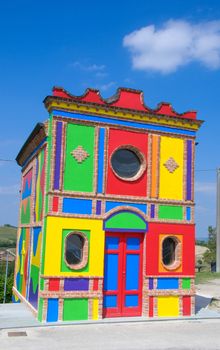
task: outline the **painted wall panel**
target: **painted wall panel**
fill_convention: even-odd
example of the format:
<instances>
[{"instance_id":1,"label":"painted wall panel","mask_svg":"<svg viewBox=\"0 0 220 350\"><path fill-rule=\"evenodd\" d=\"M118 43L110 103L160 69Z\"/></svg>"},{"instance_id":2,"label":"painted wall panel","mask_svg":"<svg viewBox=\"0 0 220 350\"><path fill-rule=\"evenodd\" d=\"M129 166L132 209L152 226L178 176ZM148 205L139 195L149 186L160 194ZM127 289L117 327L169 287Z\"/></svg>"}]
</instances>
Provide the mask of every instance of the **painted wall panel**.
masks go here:
<instances>
[{"instance_id":1,"label":"painted wall panel","mask_svg":"<svg viewBox=\"0 0 220 350\"><path fill-rule=\"evenodd\" d=\"M99 302L98 298L94 298L92 301L92 319L94 320L98 320L99 318L99 313L98 315L99 307Z\"/></svg>"},{"instance_id":2,"label":"painted wall panel","mask_svg":"<svg viewBox=\"0 0 220 350\"><path fill-rule=\"evenodd\" d=\"M61 274L62 248L63 230L74 231L81 231L85 230L90 232L89 253L89 271L82 271L70 270L62 272L62 276L103 276L104 266L104 232L102 228L103 223L102 220L90 219L70 218L52 217L48 216L46 229L47 231L46 240L45 257L44 274L48 276L57 276Z\"/></svg>"},{"instance_id":3,"label":"painted wall panel","mask_svg":"<svg viewBox=\"0 0 220 350\"><path fill-rule=\"evenodd\" d=\"M195 226L190 224L179 224L157 223L149 223L148 232L146 238L146 275L157 275L161 274L166 275L190 275L194 276L195 272L195 257L195 246L194 248L195 240ZM171 271L163 272L159 272L159 238L161 234L174 235L178 235L182 237L182 263L181 272Z\"/></svg>"},{"instance_id":4,"label":"painted wall panel","mask_svg":"<svg viewBox=\"0 0 220 350\"><path fill-rule=\"evenodd\" d=\"M42 234L41 227L36 227L32 229L32 235L31 250L30 271L30 282L29 295L28 299L29 301L35 309L37 309L38 303L39 280L40 266L40 258L41 250Z\"/></svg>"},{"instance_id":5,"label":"painted wall panel","mask_svg":"<svg viewBox=\"0 0 220 350\"><path fill-rule=\"evenodd\" d=\"M92 214L92 200L81 199L77 198L63 198L63 208L62 208L64 213L87 214Z\"/></svg>"},{"instance_id":6,"label":"painted wall panel","mask_svg":"<svg viewBox=\"0 0 220 350\"><path fill-rule=\"evenodd\" d=\"M147 224L142 217L141 217L135 213L134 213L127 211L122 211L124 212L115 213L110 216L109 217L105 222L104 226L106 230L116 229L120 229L138 231L136 230L146 231L147 229Z\"/></svg>"},{"instance_id":7,"label":"painted wall panel","mask_svg":"<svg viewBox=\"0 0 220 350\"><path fill-rule=\"evenodd\" d=\"M190 221L191 219L191 208L190 207L186 207L186 220Z\"/></svg>"},{"instance_id":8,"label":"painted wall panel","mask_svg":"<svg viewBox=\"0 0 220 350\"><path fill-rule=\"evenodd\" d=\"M46 159L45 154L45 147L39 154L36 159L36 178L35 197L34 216L35 223L36 222L40 222L43 218L43 211L44 197L45 177L45 163Z\"/></svg>"},{"instance_id":9,"label":"painted wall panel","mask_svg":"<svg viewBox=\"0 0 220 350\"><path fill-rule=\"evenodd\" d=\"M18 291L26 298L27 298L29 287L28 282L29 278L30 262L30 243L31 239L30 234L30 228L21 228L19 233L18 244L18 252L16 260L15 282L15 286Z\"/></svg>"},{"instance_id":10,"label":"painted wall panel","mask_svg":"<svg viewBox=\"0 0 220 350\"><path fill-rule=\"evenodd\" d=\"M183 296L182 300L183 308L183 316L190 316L191 314L191 297L189 296Z\"/></svg>"},{"instance_id":11,"label":"painted wall panel","mask_svg":"<svg viewBox=\"0 0 220 350\"><path fill-rule=\"evenodd\" d=\"M32 192L32 183L33 171L34 170L30 169L27 174L24 175L22 179L21 198L21 219L20 217L21 224L29 224L31 221L31 214Z\"/></svg>"},{"instance_id":12,"label":"painted wall panel","mask_svg":"<svg viewBox=\"0 0 220 350\"><path fill-rule=\"evenodd\" d=\"M177 296L159 296L157 297L158 309L158 316L163 317L179 316L179 297Z\"/></svg>"},{"instance_id":13,"label":"painted wall panel","mask_svg":"<svg viewBox=\"0 0 220 350\"><path fill-rule=\"evenodd\" d=\"M54 189L56 190L60 189L61 177L60 171L61 167L61 161L62 143L63 124L63 123L59 121L57 121L56 124L56 135L55 152L55 156L54 175Z\"/></svg>"},{"instance_id":14,"label":"painted wall panel","mask_svg":"<svg viewBox=\"0 0 220 350\"><path fill-rule=\"evenodd\" d=\"M178 289L179 285L179 281L178 278L158 278L157 283L157 289Z\"/></svg>"},{"instance_id":15,"label":"painted wall panel","mask_svg":"<svg viewBox=\"0 0 220 350\"><path fill-rule=\"evenodd\" d=\"M193 148L192 142L191 140L187 140L187 161L186 178L186 200L191 200L192 198L192 146Z\"/></svg>"},{"instance_id":16,"label":"painted wall panel","mask_svg":"<svg viewBox=\"0 0 220 350\"><path fill-rule=\"evenodd\" d=\"M170 137L161 136L160 145L160 174L159 197L161 198L168 199L183 200L183 171L184 149L184 141L181 139ZM175 162L177 167L174 171L169 171L165 165L171 159Z\"/></svg>"},{"instance_id":17,"label":"painted wall panel","mask_svg":"<svg viewBox=\"0 0 220 350\"><path fill-rule=\"evenodd\" d=\"M110 160L112 153L119 147L123 145L130 145L136 148L143 154L147 162L148 142L148 138L147 134L125 131L114 129L110 129L109 136L108 159L107 180L107 184L106 193L111 194L123 195L146 196L147 190L147 172L145 171L141 177L137 180L133 181L126 181L121 179L116 176L112 170Z\"/></svg>"},{"instance_id":18,"label":"painted wall panel","mask_svg":"<svg viewBox=\"0 0 220 350\"><path fill-rule=\"evenodd\" d=\"M189 278L183 278L182 281L182 288L185 289L190 289L191 285L191 279Z\"/></svg>"},{"instance_id":19,"label":"painted wall panel","mask_svg":"<svg viewBox=\"0 0 220 350\"><path fill-rule=\"evenodd\" d=\"M99 156L98 157L98 176L97 189L97 193L103 193L103 186L105 174L104 173L104 155L105 137L105 130L104 128L100 128L99 131L99 135L98 152Z\"/></svg>"},{"instance_id":20,"label":"painted wall panel","mask_svg":"<svg viewBox=\"0 0 220 350\"><path fill-rule=\"evenodd\" d=\"M158 218L161 219L168 219L179 220L183 220L183 207L181 206L159 205L158 212Z\"/></svg>"},{"instance_id":21,"label":"painted wall panel","mask_svg":"<svg viewBox=\"0 0 220 350\"><path fill-rule=\"evenodd\" d=\"M56 298L49 298L48 300L47 317L47 322L54 322L58 321L58 299Z\"/></svg>"},{"instance_id":22,"label":"painted wall panel","mask_svg":"<svg viewBox=\"0 0 220 350\"><path fill-rule=\"evenodd\" d=\"M159 149L160 136L158 135L152 135L152 151L151 158L152 156L151 165L151 197L153 198L157 198L158 196L158 179L159 171L158 167L159 161L158 159Z\"/></svg>"},{"instance_id":23,"label":"painted wall panel","mask_svg":"<svg viewBox=\"0 0 220 350\"><path fill-rule=\"evenodd\" d=\"M89 279L87 278L65 278L64 281L64 291L85 290L89 290Z\"/></svg>"},{"instance_id":24,"label":"painted wall panel","mask_svg":"<svg viewBox=\"0 0 220 350\"><path fill-rule=\"evenodd\" d=\"M95 189L93 187L94 171L94 154L95 132L95 128L93 127L74 124L69 123L67 126L66 139L65 168L64 166L64 181L63 188L68 191L91 192ZM83 148L83 152L86 152L88 156L84 160L80 161L80 154L82 150L80 146ZM74 157L72 153L74 151L79 154Z\"/></svg>"},{"instance_id":25,"label":"painted wall panel","mask_svg":"<svg viewBox=\"0 0 220 350\"><path fill-rule=\"evenodd\" d=\"M64 299L63 319L65 321L85 320L89 319L88 318L88 299L82 298L77 299L73 299L69 298L71 299Z\"/></svg>"},{"instance_id":26,"label":"painted wall panel","mask_svg":"<svg viewBox=\"0 0 220 350\"><path fill-rule=\"evenodd\" d=\"M110 210L120 206L126 206L133 207L138 209L144 213L146 214L147 210L147 206L146 204L134 203L122 202L110 201L106 201L106 212L110 211Z\"/></svg>"}]
</instances>

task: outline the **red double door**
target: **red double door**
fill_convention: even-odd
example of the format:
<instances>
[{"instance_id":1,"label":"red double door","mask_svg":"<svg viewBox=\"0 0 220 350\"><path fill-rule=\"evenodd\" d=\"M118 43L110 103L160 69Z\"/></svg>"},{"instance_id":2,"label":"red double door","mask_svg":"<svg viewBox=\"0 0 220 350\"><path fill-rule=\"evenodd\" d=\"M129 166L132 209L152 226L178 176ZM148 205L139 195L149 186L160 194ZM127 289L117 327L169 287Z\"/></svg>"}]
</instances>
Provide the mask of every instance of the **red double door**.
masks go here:
<instances>
[{"instance_id":1,"label":"red double door","mask_svg":"<svg viewBox=\"0 0 220 350\"><path fill-rule=\"evenodd\" d=\"M141 316L142 312L142 298L143 264L143 234L135 233L110 233L106 232L105 251L105 263L104 276L103 317Z\"/></svg>"}]
</instances>

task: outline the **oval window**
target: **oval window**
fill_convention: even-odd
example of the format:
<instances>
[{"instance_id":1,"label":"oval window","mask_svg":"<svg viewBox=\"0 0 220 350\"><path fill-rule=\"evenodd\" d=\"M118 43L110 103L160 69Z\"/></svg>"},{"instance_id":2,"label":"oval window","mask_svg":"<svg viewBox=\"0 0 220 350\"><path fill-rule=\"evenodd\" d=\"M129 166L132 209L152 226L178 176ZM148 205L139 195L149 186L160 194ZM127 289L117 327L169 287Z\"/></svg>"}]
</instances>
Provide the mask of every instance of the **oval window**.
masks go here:
<instances>
[{"instance_id":1,"label":"oval window","mask_svg":"<svg viewBox=\"0 0 220 350\"><path fill-rule=\"evenodd\" d=\"M65 256L66 262L70 265L76 265L81 263L83 259L83 249L85 240L84 239L82 235L75 233L71 234L69 234L66 239L66 243Z\"/></svg>"},{"instance_id":2,"label":"oval window","mask_svg":"<svg viewBox=\"0 0 220 350\"><path fill-rule=\"evenodd\" d=\"M111 158L111 163L113 171L121 178L130 179L137 175L141 168L142 162L140 158L138 153L137 153L131 149L127 148L121 148L116 150L113 154Z\"/></svg>"},{"instance_id":3,"label":"oval window","mask_svg":"<svg viewBox=\"0 0 220 350\"><path fill-rule=\"evenodd\" d=\"M175 261L176 257L176 253L177 241L174 239L170 237L166 238L165 238L162 245L162 256L163 264L167 266L172 265Z\"/></svg>"}]
</instances>

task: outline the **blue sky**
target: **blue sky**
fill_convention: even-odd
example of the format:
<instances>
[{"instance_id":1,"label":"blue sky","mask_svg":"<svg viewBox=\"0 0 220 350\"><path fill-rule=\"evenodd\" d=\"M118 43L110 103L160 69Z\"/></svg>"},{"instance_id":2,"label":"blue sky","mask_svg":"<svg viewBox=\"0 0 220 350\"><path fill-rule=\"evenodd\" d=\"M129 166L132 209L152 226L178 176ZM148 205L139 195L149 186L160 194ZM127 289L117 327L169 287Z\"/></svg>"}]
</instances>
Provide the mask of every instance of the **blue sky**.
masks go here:
<instances>
[{"instance_id":1,"label":"blue sky","mask_svg":"<svg viewBox=\"0 0 220 350\"><path fill-rule=\"evenodd\" d=\"M169 0L153 1L87 1L33 1L13 0L0 3L0 90L1 102L0 159L14 159L23 143L37 122L45 120L48 116L41 101L49 94L54 85L62 86L74 94L82 94L87 87L99 88L104 98L111 96L120 85L143 90L146 104L153 108L161 101L171 102L174 108L180 113L192 109L198 110L198 119L206 120L198 134L198 142L196 158L196 170L212 169L209 171L196 171L196 208L197 236L206 236L208 225L215 225L215 188L216 174L214 170L220 166L219 153L219 114L218 110L220 73L220 4L218 0L200 1ZM15 162L0 162L0 224L10 223L16 225L18 220L20 170Z\"/></svg>"}]
</instances>

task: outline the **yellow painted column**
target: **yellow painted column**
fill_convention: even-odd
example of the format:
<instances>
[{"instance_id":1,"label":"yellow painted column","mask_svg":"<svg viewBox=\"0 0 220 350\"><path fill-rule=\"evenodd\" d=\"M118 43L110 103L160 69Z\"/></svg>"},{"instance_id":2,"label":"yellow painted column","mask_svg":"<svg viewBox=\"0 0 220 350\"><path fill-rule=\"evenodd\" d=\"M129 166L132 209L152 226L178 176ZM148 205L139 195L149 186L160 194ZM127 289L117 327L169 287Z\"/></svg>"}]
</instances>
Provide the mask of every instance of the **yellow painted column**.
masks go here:
<instances>
[{"instance_id":1,"label":"yellow painted column","mask_svg":"<svg viewBox=\"0 0 220 350\"><path fill-rule=\"evenodd\" d=\"M183 200L183 189L184 173L183 169L184 165L184 140L179 138L168 137L162 136L160 146L160 170L159 193L159 198L165 199L176 200Z\"/></svg>"}]
</instances>

